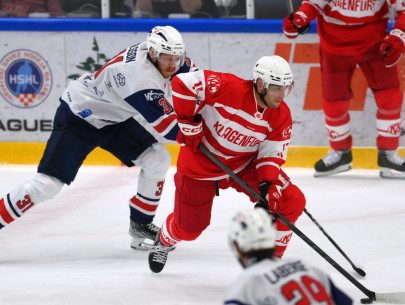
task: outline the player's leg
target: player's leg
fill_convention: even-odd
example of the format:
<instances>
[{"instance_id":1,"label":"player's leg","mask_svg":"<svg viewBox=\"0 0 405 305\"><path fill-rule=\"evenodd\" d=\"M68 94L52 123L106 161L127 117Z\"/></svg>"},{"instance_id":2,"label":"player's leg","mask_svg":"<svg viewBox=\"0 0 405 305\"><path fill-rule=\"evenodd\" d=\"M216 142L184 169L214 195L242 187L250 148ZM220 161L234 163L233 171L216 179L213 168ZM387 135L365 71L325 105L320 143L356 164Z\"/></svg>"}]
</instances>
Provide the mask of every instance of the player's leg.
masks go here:
<instances>
[{"instance_id":1,"label":"player's leg","mask_svg":"<svg viewBox=\"0 0 405 305\"><path fill-rule=\"evenodd\" d=\"M91 150L95 147L93 141L97 140L97 135L89 136L86 130L90 127L74 118L73 116L64 106L60 106L55 115L52 132L39 165L37 174L29 181L22 184L11 191L4 197L0 199L0 228L10 223L23 215L33 207L41 202L52 198L58 194L64 184L70 184L74 179L83 161Z\"/></svg>"},{"instance_id":2,"label":"player's leg","mask_svg":"<svg viewBox=\"0 0 405 305\"><path fill-rule=\"evenodd\" d=\"M335 55L320 49L321 68L323 93L322 107L325 115L325 123L330 145L332 149L327 155L315 164L315 177L329 175L352 169L352 153L351 155L352 139L350 125L349 102L353 95L350 86L351 80L356 64L352 57Z\"/></svg>"},{"instance_id":3,"label":"player's leg","mask_svg":"<svg viewBox=\"0 0 405 305\"><path fill-rule=\"evenodd\" d=\"M31 180L20 185L8 193L5 197L0 199L0 229L22 216L33 207L41 202L51 199L59 193L64 184L58 179L38 172Z\"/></svg>"},{"instance_id":4,"label":"player's leg","mask_svg":"<svg viewBox=\"0 0 405 305\"><path fill-rule=\"evenodd\" d=\"M302 213L304 209L306 204L306 200L304 195L300 189L296 185L292 184L288 184L286 188L282 192L282 200L279 206L279 213L286 217L293 225ZM276 257L282 257L284 253L287 248L292 236L292 232L283 222L276 218L277 241L276 239L276 251L274 255Z\"/></svg>"},{"instance_id":5,"label":"player's leg","mask_svg":"<svg viewBox=\"0 0 405 305\"><path fill-rule=\"evenodd\" d=\"M133 238L131 242L132 249L147 250L152 245L145 243L145 239L149 239L154 240L159 228L152 223L160 199L166 173L171 164L170 155L163 145L154 145L158 141L134 119L130 118L116 127L114 134L109 140L100 147L108 151L118 158L122 163L129 167L136 165L141 166L141 172L139 177L137 193L129 199L130 219L129 233Z\"/></svg>"},{"instance_id":6,"label":"player's leg","mask_svg":"<svg viewBox=\"0 0 405 305\"><path fill-rule=\"evenodd\" d=\"M175 194L175 205L173 213L167 217L162 226L160 234L156 239L153 247L149 255L149 265L151 270L156 273L160 272L164 268L170 248L179 242L183 240L189 241L194 240L207 228L210 223L212 205L215 194L215 181L199 180L193 179L186 176L179 172L177 172L174 177L176 189Z\"/></svg>"},{"instance_id":7,"label":"player's leg","mask_svg":"<svg viewBox=\"0 0 405 305\"><path fill-rule=\"evenodd\" d=\"M151 244L145 243L145 234L148 239L153 241L160 228L152 223L161 198L165 181L165 177L171 164L171 156L164 144L155 143L144 151L133 163L141 167L140 174L138 180L137 194L129 200L130 214L130 234L133 238L131 245L132 249L147 250Z\"/></svg>"},{"instance_id":8,"label":"player's leg","mask_svg":"<svg viewBox=\"0 0 405 305\"><path fill-rule=\"evenodd\" d=\"M305 197L298 187L292 184L291 183L289 178L282 169L279 176L279 179L282 183L282 187L281 192L282 196L279 208L279 212L291 222L294 224L303 211L306 203ZM276 249L275 256L281 258L283 255L289 243L292 236L292 231L283 223L278 218L276 221ZM259 179L255 165L255 161L253 161L237 175L253 189L259 193L258 187ZM230 186L239 192L242 192L249 196L251 201L255 203L258 201L248 193L237 183L231 179Z\"/></svg>"},{"instance_id":9,"label":"player's leg","mask_svg":"<svg viewBox=\"0 0 405 305\"><path fill-rule=\"evenodd\" d=\"M399 82L396 67L386 68L382 60L382 56L377 50L369 54L365 54L363 60L359 64L363 72L374 95L377 107L376 123L378 136L376 142L378 150L378 164L380 167L380 176L387 178L405 178L405 159L399 156L397 152L399 141L401 126L401 112L403 95L399 88Z\"/></svg>"}]
</instances>

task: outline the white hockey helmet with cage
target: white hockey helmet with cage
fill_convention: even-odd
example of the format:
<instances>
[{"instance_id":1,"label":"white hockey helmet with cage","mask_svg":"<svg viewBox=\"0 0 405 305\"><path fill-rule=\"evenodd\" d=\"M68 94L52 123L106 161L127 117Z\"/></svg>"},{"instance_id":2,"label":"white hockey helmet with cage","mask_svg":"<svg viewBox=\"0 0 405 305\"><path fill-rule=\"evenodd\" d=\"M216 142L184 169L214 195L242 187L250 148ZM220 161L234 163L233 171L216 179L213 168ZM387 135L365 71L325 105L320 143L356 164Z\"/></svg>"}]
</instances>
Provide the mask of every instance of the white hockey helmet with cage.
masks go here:
<instances>
[{"instance_id":1,"label":"white hockey helmet with cage","mask_svg":"<svg viewBox=\"0 0 405 305\"><path fill-rule=\"evenodd\" d=\"M172 55L184 56L185 52L185 45L183 41L182 37L178 31L174 28L170 26L157 26L152 29L148 35L147 40L147 47L149 51L152 47L155 53L154 54L157 59L161 53Z\"/></svg>"},{"instance_id":2,"label":"white hockey helmet with cage","mask_svg":"<svg viewBox=\"0 0 405 305\"><path fill-rule=\"evenodd\" d=\"M293 75L288 62L281 57L276 55L271 56L264 56L259 59L256 63L253 70L253 80L256 85L257 80L260 79L262 80L266 89L267 89L269 85L287 86L292 88L293 82Z\"/></svg>"},{"instance_id":3,"label":"white hockey helmet with cage","mask_svg":"<svg viewBox=\"0 0 405 305\"><path fill-rule=\"evenodd\" d=\"M246 253L252 251L274 248L276 241L276 232L272 222L272 220L268 213L263 208L257 208L237 213L232 220L228 234L228 238L232 248L235 248L234 242L241 252Z\"/></svg>"}]
</instances>

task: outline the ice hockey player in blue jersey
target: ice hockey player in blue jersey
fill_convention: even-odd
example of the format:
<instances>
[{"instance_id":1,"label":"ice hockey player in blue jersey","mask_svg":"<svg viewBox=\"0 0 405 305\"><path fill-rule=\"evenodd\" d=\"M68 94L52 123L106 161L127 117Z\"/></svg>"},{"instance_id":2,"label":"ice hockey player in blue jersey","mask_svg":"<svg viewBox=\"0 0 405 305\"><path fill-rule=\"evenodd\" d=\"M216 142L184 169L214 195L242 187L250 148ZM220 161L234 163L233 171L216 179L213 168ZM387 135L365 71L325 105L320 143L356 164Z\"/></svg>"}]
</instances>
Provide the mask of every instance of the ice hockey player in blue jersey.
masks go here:
<instances>
[{"instance_id":1,"label":"ice hockey player in blue jersey","mask_svg":"<svg viewBox=\"0 0 405 305\"><path fill-rule=\"evenodd\" d=\"M245 270L225 294L224 304L247 305L267 305L309 304L351 305L353 300L336 287L325 273L320 270L309 265L300 259L283 259L273 258L275 247L276 232L268 212L261 208L244 211L237 213L232 220L229 230L228 237L232 249Z\"/></svg>"},{"instance_id":2,"label":"ice hockey player in blue jersey","mask_svg":"<svg viewBox=\"0 0 405 305\"><path fill-rule=\"evenodd\" d=\"M12 190L5 196L0 198L0 229L22 216L34 206L57 195L65 184L69 185L74 180L81 165L90 152L99 147L111 153L125 165L129 167L136 165L141 168L136 193L129 201L130 213L130 227L129 232L132 237L131 247L135 249L148 250L149 244L144 240L154 240L159 228L152 223L162 194L166 174L171 164L171 156L164 144L175 143L178 130L176 116L166 95L170 88L170 80L175 74L197 70L192 61L185 56L185 45L179 32L171 26L156 26L149 33L146 41L132 46L119 53L95 73L88 73L70 82L60 98L60 104L55 114L52 131L36 173L33 178Z\"/></svg>"}]
</instances>

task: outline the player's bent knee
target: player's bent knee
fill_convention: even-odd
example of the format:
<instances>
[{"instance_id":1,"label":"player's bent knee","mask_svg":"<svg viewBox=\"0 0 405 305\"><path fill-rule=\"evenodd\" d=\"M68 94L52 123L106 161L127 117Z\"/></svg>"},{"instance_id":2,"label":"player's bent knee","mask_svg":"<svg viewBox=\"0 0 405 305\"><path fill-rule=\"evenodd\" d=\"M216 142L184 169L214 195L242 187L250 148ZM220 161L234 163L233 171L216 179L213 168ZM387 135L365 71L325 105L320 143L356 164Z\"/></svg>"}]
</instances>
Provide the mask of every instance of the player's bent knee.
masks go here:
<instances>
[{"instance_id":1,"label":"player's bent knee","mask_svg":"<svg viewBox=\"0 0 405 305\"><path fill-rule=\"evenodd\" d=\"M156 178L165 177L166 174L171 165L171 155L167 149L164 144L155 143L144 152L134 163L138 165L143 169L141 174L145 176L145 178Z\"/></svg>"},{"instance_id":2,"label":"player's bent knee","mask_svg":"<svg viewBox=\"0 0 405 305\"><path fill-rule=\"evenodd\" d=\"M322 101L322 105L325 115L330 118L339 118L343 117L348 113L350 104L348 100L343 100L331 101L323 99Z\"/></svg>"},{"instance_id":3,"label":"player's bent knee","mask_svg":"<svg viewBox=\"0 0 405 305\"><path fill-rule=\"evenodd\" d=\"M392 109L393 110L397 112L400 113L401 111L403 100L403 95L401 91L397 88L390 88L392 89L377 90L373 90L374 97L378 108L379 108L379 111L390 110L392 113Z\"/></svg>"},{"instance_id":4,"label":"player's bent knee","mask_svg":"<svg viewBox=\"0 0 405 305\"><path fill-rule=\"evenodd\" d=\"M201 235L202 231L196 232L192 232L185 230L178 226L176 228L177 230L176 235L180 237L181 240L188 241L192 241L196 239Z\"/></svg>"},{"instance_id":5,"label":"player's bent knee","mask_svg":"<svg viewBox=\"0 0 405 305\"><path fill-rule=\"evenodd\" d=\"M280 212L286 216L291 221L295 221L302 213L305 208L306 204L306 200L305 196L299 188L295 184L291 184L283 191L282 196L282 204L280 207Z\"/></svg>"},{"instance_id":6,"label":"player's bent knee","mask_svg":"<svg viewBox=\"0 0 405 305\"><path fill-rule=\"evenodd\" d=\"M47 200L54 198L58 194L64 185L65 184L58 179L41 173L37 173L32 180L24 184L24 188L26 189L26 193L30 194L33 201L38 203Z\"/></svg>"}]
</instances>

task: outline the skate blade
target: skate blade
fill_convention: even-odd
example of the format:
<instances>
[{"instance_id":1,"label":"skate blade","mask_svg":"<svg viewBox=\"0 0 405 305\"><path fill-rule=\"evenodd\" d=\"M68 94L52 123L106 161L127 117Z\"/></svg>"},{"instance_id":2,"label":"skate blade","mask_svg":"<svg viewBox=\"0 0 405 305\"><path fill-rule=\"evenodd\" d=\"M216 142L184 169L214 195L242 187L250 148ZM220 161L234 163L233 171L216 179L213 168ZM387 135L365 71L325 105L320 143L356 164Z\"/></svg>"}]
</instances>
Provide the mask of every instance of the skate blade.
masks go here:
<instances>
[{"instance_id":1,"label":"skate blade","mask_svg":"<svg viewBox=\"0 0 405 305\"><path fill-rule=\"evenodd\" d=\"M130 245L132 249L142 251L148 251L152 248L153 244L152 242L150 243L146 242L146 238L133 237Z\"/></svg>"},{"instance_id":2,"label":"skate blade","mask_svg":"<svg viewBox=\"0 0 405 305\"><path fill-rule=\"evenodd\" d=\"M405 172L401 172L393 170L389 168L381 167L379 173L380 177L390 179L405 179Z\"/></svg>"},{"instance_id":3,"label":"skate blade","mask_svg":"<svg viewBox=\"0 0 405 305\"><path fill-rule=\"evenodd\" d=\"M348 171L352 169L352 163L348 164L346 164L338 167L333 170L324 172L320 172L316 171L315 170L314 177L321 177L328 176L343 172Z\"/></svg>"},{"instance_id":4,"label":"skate blade","mask_svg":"<svg viewBox=\"0 0 405 305\"><path fill-rule=\"evenodd\" d=\"M153 246L153 242L149 243L149 238L147 243L145 240L147 239L143 238L133 238L130 245L132 249L140 251L149 251ZM173 251L176 247L177 246L172 246L169 251Z\"/></svg>"}]
</instances>

